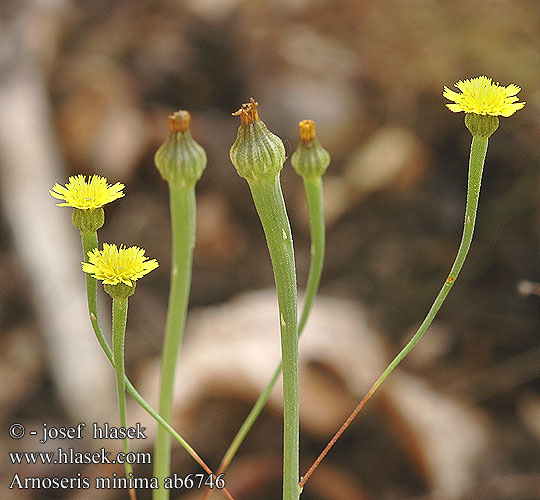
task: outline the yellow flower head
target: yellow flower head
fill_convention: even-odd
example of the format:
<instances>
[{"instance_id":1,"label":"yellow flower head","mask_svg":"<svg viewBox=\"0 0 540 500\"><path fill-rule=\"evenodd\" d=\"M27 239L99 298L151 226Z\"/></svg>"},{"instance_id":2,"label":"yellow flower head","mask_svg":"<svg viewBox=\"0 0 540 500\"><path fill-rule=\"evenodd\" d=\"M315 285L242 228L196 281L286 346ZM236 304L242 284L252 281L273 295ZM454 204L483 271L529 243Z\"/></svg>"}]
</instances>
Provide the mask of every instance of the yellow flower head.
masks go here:
<instances>
[{"instance_id":1,"label":"yellow flower head","mask_svg":"<svg viewBox=\"0 0 540 500\"><path fill-rule=\"evenodd\" d=\"M455 85L462 93L458 93L451 90L447 87L444 87L443 96L455 103L445 105L452 111L457 112L473 113L480 115L502 116L507 117L524 107L525 102L516 102L519 98L515 95L520 92L521 88L513 84L508 85L507 87L501 86L497 83L493 83L491 78L484 76L480 76L472 79L457 82Z\"/></svg>"},{"instance_id":2,"label":"yellow flower head","mask_svg":"<svg viewBox=\"0 0 540 500\"><path fill-rule=\"evenodd\" d=\"M103 250L95 249L88 252L89 262L82 263L82 270L86 273L90 274L98 280L102 280L104 284L115 285L122 283L128 286L132 286L136 280L158 267L158 263L156 259L149 260L145 255L145 250L135 246L127 248L123 246L118 247L114 244L103 243Z\"/></svg>"},{"instance_id":3,"label":"yellow flower head","mask_svg":"<svg viewBox=\"0 0 540 500\"><path fill-rule=\"evenodd\" d=\"M66 201L63 203L57 204L57 206L69 206L74 208L83 210L100 208L104 205L124 196L122 190L125 186L118 182L113 185L107 184L107 179L98 175L94 175L86 182L86 176L82 175L78 175L69 177L69 182L64 186L57 184L50 190L50 194L55 198Z\"/></svg>"}]
</instances>

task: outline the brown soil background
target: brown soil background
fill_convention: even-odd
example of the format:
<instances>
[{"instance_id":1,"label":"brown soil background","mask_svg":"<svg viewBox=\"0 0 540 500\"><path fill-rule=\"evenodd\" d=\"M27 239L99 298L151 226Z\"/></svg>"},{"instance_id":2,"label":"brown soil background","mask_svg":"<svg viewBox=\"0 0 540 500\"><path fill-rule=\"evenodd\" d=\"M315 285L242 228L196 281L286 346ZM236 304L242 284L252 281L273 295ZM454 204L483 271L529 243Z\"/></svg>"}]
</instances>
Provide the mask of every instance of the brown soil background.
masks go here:
<instances>
[{"instance_id":1,"label":"brown soil background","mask_svg":"<svg viewBox=\"0 0 540 500\"><path fill-rule=\"evenodd\" d=\"M261 119L284 140L289 157L298 142L297 124L302 118L316 119L320 140L333 157L325 179L329 219L326 262L320 293L359 302L393 353L397 352L424 315L449 270L461 233L470 135L463 125L463 117L447 111L441 89L461 79L485 74L504 84L520 84L524 110L502 122L490 142L474 243L463 273L438 317L434 351L404 363L404 368L442 392L457 394L488 416L495 445L477 473L477 485L462 498L499 500L540 499L540 299L533 286L540 281L540 7L536 2L472 1L253 1L238 0L46 2L5 0L0 7L3 36L0 78L6 79L24 63L39 68L64 176L50 181L65 183L69 175L98 173L126 185L126 198L110 206L100 240L140 245L162 265L142 282L131 304L127 370L135 374L159 353L168 291L170 243L167 187L153 166L153 154L167 133L167 115L177 109L191 110L193 137L208 150L208 166L198 186L198 229L190 307L221 304L241 292L272 286L273 280L260 227L245 182L238 177L227 156L239 123L229 115L252 95L259 101ZM73 408L66 408L53 376L33 293L33 279L13 238L15 221L9 218L3 205L0 220L0 343L7 347L2 355L2 461L14 444L6 435L10 423L48 421L73 426ZM357 423L331 458L335 471L349 471L370 499L433 499L420 471L412 472L406 452L397 452L372 415ZM222 435L204 453L214 468L251 402L215 395L192 411L212 416ZM287 162L281 178L295 239L300 287L305 282L309 261L309 237L301 184ZM253 468L264 459L248 460L271 442L270 469L279 455L279 418L266 412L240 459ZM71 492L34 490L16 493L19 499L78 498ZM306 465L324 444L324 440L307 436L302 444ZM370 166L388 174L380 182L361 177ZM279 497L279 483L255 494L260 499ZM20 137L21 148L32 148L32 137ZM302 498L330 498L308 490ZM373 148L380 152L372 163L365 159ZM0 184L6 160L0 153ZM4 475L1 486L6 488L12 475ZM355 449L368 445L360 460ZM8 117L1 117L1 127L10 127ZM26 40L23 51L13 40Z\"/></svg>"}]
</instances>

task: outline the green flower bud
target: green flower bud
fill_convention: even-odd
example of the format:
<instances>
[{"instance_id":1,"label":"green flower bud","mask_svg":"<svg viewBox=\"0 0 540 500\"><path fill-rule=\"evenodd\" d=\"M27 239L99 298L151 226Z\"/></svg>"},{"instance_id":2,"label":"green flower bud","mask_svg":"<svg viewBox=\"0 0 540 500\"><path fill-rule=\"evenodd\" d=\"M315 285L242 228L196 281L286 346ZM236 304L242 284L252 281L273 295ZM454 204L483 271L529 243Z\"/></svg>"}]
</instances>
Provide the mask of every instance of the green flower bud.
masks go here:
<instances>
[{"instance_id":1,"label":"green flower bud","mask_svg":"<svg viewBox=\"0 0 540 500\"><path fill-rule=\"evenodd\" d=\"M114 299L125 299L133 295L135 292L136 283L134 281L131 287L123 283L119 283L114 285L108 284L104 284L104 291Z\"/></svg>"},{"instance_id":2,"label":"green flower bud","mask_svg":"<svg viewBox=\"0 0 540 500\"><path fill-rule=\"evenodd\" d=\"M195 184L200 178L207 164L207 157L205 151L192 137L189 128L191 117L188 111L180 110L169 116L169 127L170 131L167 138L157 151L154 158L155 164L163 179L170 183L178 183L183 186L190 184Z\"/></svg>"},{"instance_id":3,"label":"green flower bud","mask_svg":"<svg viewBox=\"0 0 540 500\"><path fill-rule=\"evenodd\" d=\"M105 221L104 210L102 207L94 209L82 209L74 208L72 216L72 221L75 227L76 227L83 233L90 233L95 232L103 226Z\"/></svg>"},{"instance_id":4,"label":"green flower bud","mask_svg":"<svg viewBox=\"0 0 540 500\"><path fill-rule=\"evenodd\" d=\"M285 161L285 148L280 138L268 130L265 124L259 118L257 108L258 104L252 97L249 103L243 105L233 116L240 116L241 122L236 140L230 150L230 158L239 175L249 181L253 180L270 179L277 175L281 170Z\"/></svg>"},{"instance_id":5,"label":"green flower bud","mask_svg":"<svg viewBox=\"0 0 540 500\"><path fill-rule=\"evenodd\" d=\"M311 120L302 120L299 125L301 140L296 150L291 157L291 163L296 172L303 177L317 177L322 176L328 167L330 162L330 154L320 144L315 132L315 122Z\"/></svg>"},{"instance_id":6,"label":"green flower bud","mask_svg":"<svg viewBox=\"0 0 540 500\"><path fill-rule=\"evenodd\" d=\"M482 115L474 113L465 113L465 125L474 137L475 136L489 138L497 129L499 125L499 120L497 116L487 115Z\"/></svg>"}]
</instances>

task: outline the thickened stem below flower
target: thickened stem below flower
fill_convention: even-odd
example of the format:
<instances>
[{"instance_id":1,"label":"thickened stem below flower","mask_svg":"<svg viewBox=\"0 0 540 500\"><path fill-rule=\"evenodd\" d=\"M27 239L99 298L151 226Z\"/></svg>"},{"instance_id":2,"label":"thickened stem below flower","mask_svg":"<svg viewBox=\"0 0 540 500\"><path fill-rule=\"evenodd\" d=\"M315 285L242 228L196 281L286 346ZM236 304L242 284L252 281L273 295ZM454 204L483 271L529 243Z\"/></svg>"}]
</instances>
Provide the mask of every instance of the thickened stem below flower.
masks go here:
<instances>
[{"instance_id":1,"label":"thickened stem below flower","mask_svg":"<svg viewBox=\"0 0 540 500\"><path fill-rule=\"evenodd\" d=\"M322 177L304 178L304 183L308 204L311 235L311 260L303 307L298 326L298 336L300 337L308 319L314 299L318 290L323 266L325 250L325 233L324 210L322 195ZM226 452L216 474L224 472L234 457L241 444L257 419L269 398L270 394L278 380L282 370L281 361L276 368L266 388L260 395Z\"/></svg>"},{"instance_id":2,"label":"thickened stem below flower","mask_svg":"<svg viewBox=\"0 0 540 500\"><path fill-rule=\"evenodd\" d=\"M98 318L97 312L98 308L97 303L97 280L89 274L85 274L86 278L87 298L89 313L91 324L102 349L110 360L112 360L112 351L101 329ZM88 262L88 252L98 247L98 239L96 230L91 232L82 232L81 235L84 257L85 262Z\"/></svg>"},{"instance_id":3,"label":"thickened stem below flower","mask_svg":"<svg viewBox=\"0 0 540 500\"><path fill-rule=\"evenodd\" d=\"M370 389L364 398L355 409L347 420L334 436L302 479L300 483L301 489L319 464L352 421L379 387L390 374L415 346L423 336L438 312L455 282L462 268L470 248L474 232L482 176L488 143L488 137L473 136L470 153L467 196L463 232L457 255L446 280L422 323L413 337L383 372Z\"/></svg>"},{"instance_id":4,"label":"thickened stem below flower","mask_svg":"<svg viewBox=\"0 0 540 500\"><path fill-rule=\"evenodd\" d=\"M125 338L125 334L127 322L128 298L113 298L112 315L113 355L114 365L115 369L120 422L121 427L127 428L126 394L124 352ZM129 441L126 437L123 441L124 452L126 455L130 452ZM126 462L125 467L126 478L133 474L132 466ZM131 498L135 498L134 490L130 490L130 494Z\"/></svg>"},{"instance_id":5,"label":"thickened stem below flower","mask_svg":"<svg viewBox=\"0 0 540 500\"><path fill-rule=\"evenodd\" d=\"M283 373L284 423L284 461L283 500L298 500L299 448L298 362L297 296L296 276L292 236L279 181L279 174L272 178L257 180L248 180L254 202L263 227L274 271L280 317Z\"/></svg>"},{"instance_id":6,"label":"thickened stem below flower","mask_svg":"<svg viewBox=\"0 0 540 500\"><path fill-rule=\"evenodd\" d=\"M311 257L307 283L303 308L298 326L299 335L302 333L312 308L313 302L318 290L323 268L325 252L325 223L322 180L322 176L303 177L308 207L311 242Z\"/></svg>"},{"instance_id":7,"label":"thickened stem below flower","mask_svg":"<svg viewBox=\"0 0 540 500\"><path fill-rule=\"evenodd\" d=\"M120 413L121 426L125 426L125 401L126 379L123 358L123 348L125 332L125 328L127 320L127 298L126 300L125 313L126 317L123 319L121 311L117 312L115 318L115 308L113 300L113 344L114 350L111 349L101 330L97 314L97 280L86 273L87 297L90 319L93 328L100 345L115 368L117 383L118 398ZM83 232L81 235L83 248L85 256L85 261L88 261L88 251L97 248L98 244L97 232ZM124 452L129 454L129 442L126 438L124 441ZM127 478L132 469L132 466L126 463L125 468ZM121 346L122 350L121 354L116 352L116 340ZM117 356L120 356L122 367L118 368ZM135 498L134 490L130 490L130 498ZM118 385L118 376L122 377L121 387ZM122 320L124 322L122 331Z\"/></svg>"},{"instance_id":8,"label":"thickened stem below flower","mask_svg":"<svg viewBox=\"0 0 540 500\"><path fill-rule=\"evenodd\" d=\"M186 185L170 182L170 203L172 234L172 259L170 291L161 370L161 381L159 413L166 421L170 420L172 412L174 382L178 355L186 319L191 281L193 252L195 237L195 185L193 181ZM163 485L163 480L170 474L171 447L169 434L164 428L159 428L154 451L154 476L158 478L159 483ZM153 500L165 500L169 498L169 491L163 488L153 491Z\"/></svg>"},{"instance_id":9,"label":"thickened stem below flower","mask_svg":"<svg viewBox=\"0 0 540 500\"><path fill-rule=\"evenodd\" d=\"M215 476L212 471L186 440L171 427L146 401L138 392L126 376L125 381L127 391L149 415L153 417L160 425L164 429L169 433L208 474ZM113 352L104 334L100 324L97 305L97 280L89 274L86 274L87 290L87 297L90 319L96 337L98 341L109 361L114 368ZM88 261L88 252L98 247L98 243L97 232L81 233L84 256ZM224 487L223 491L228 498L233 499Z\"/></svg>"}]
</instances>

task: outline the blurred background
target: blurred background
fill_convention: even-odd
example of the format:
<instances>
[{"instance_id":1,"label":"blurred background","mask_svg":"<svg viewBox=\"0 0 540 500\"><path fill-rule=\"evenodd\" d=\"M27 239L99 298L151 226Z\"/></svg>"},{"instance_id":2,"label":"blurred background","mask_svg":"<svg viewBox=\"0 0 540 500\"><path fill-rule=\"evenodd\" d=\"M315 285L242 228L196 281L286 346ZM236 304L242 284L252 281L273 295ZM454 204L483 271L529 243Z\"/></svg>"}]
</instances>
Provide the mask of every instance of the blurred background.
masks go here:
<instances>
[{"instance_id":1,"label":"blurred background","mask_svg":"<svg viewBox=\"0 0 540 500\"><path fill-rule=\"evenodd\" d=\"M68 208L57 208L48 191L56 181L64 185L70 175L96 173L125 184L126 197L107 207L100 240L142 246L161 266L142 281L130 303L126 350L128 374L149 400L155 400L170 267L170 236L167 186L153 165L153 155L168 133L167 116L179 108L191 111L193 136L208 152L208 166L198 185L198 228L186 345L182 352L174 425L214 469L272 370L280 353L272 273L262 232L245 182L236 173L227 156L240 121L230 115L252 96L258 100L261 119L284 140L289 157L297 146L299 120L315 119L319 138L333 158L324 180L327 217L327 254L319 298L303 340L301 472L305 472L340 424L423 319L454 258L462 230L470 136L461 116L447 111L442 86L484 74L505 85L517 83L527 107L510 118L502 118L488 151L475 240L463 272L430 331L342 438L303 491L302 499L540 500L540 5L536 1L248 0L0 0L0 453L2 498L41 499L128 498L124 490L8 489L14 477L88 477L122 475L122 468L109 465L12 465L7 451L54 451L59 448L119 450L119 443L84 440L38 443L36 438L11 439L7 428L17 421L28 430L106 421L117 426L113 376L87 322L79 238ZM281 416L278 390L226 475L227 487L237 500L280 498ZM286 162L282 182L294 236L300 289L305 285L309 263L309 233L302 183ZM173 470L181 476L200 471L183 449L174 447ZM131 422L153 423L135 406L131 407ZM152 451L153 430L146 441L133 444L135 451ZM101 296L103 326L109 323L109 297ZM200 498L200 492L178 490L170 498ZM139 465L135 474L151 477L150 465ZM141 489L138 500L150 499L151 491Z\"/></svg>"}]
</instances>

